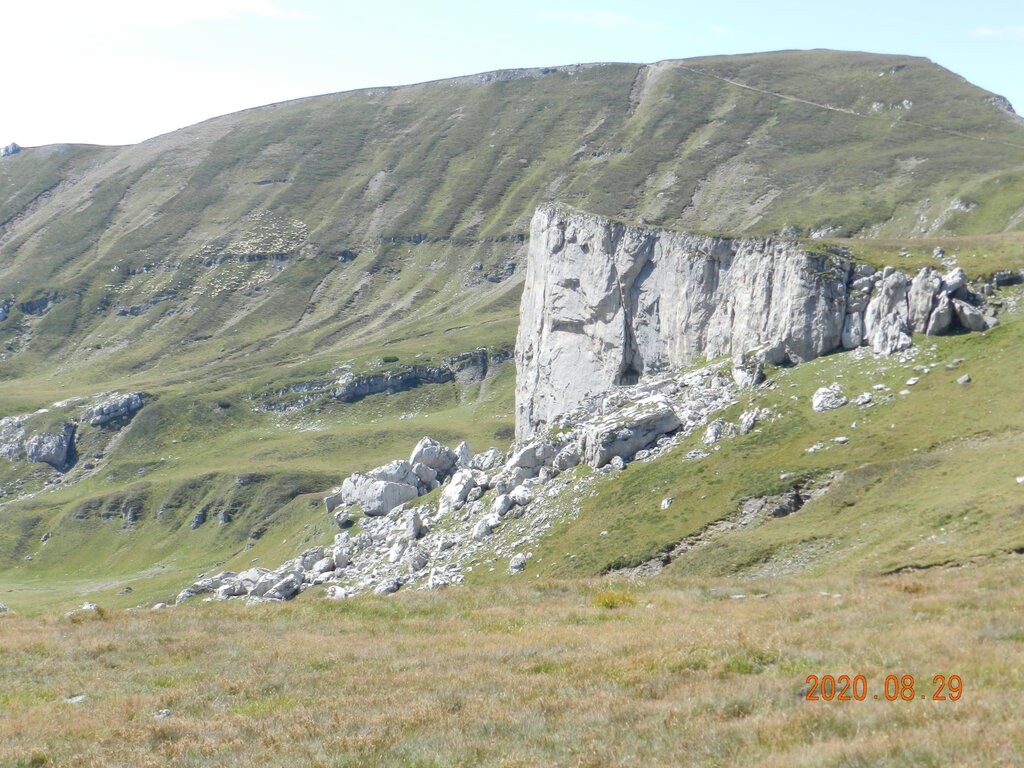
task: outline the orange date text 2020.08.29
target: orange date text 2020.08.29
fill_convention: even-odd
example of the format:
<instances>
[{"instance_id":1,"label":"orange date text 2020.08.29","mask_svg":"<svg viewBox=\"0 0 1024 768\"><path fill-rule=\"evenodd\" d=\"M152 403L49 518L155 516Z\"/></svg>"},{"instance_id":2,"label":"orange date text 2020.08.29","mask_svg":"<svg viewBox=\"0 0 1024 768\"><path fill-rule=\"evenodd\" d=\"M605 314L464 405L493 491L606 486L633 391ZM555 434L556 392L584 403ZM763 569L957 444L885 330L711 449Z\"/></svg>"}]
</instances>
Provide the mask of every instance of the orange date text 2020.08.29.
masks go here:
<instances>
[{"instance_id":1,"label":"orange date text 2020.08.29","mask_svg":"<svg viewBox=\"0 0 1024 768\"><path fill-rule=\"evenodd\" d=\"M960 675L933 675L931 688L926 693L913 675L889 675L885 677L880 690L871 691L867 678L863 675L811 675L806 676L805 701L864 701L868 699L894 701L930 700L935 701L959 701L963 693L963 683Z\"/></svg>"}]
</instances>

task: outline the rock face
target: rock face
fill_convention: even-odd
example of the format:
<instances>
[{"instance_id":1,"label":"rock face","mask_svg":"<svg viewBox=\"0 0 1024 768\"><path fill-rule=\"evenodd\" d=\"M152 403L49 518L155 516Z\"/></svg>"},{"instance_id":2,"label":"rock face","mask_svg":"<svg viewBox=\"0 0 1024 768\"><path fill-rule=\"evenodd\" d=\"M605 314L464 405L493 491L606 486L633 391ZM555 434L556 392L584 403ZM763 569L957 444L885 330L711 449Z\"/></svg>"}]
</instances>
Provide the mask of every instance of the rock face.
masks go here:
<instances>
[{"instance_id":1,"label":"rock face","mask_svg":"<svg viewBox=\"0 0 1024 768\"><path fill-rule=\"evenodd\" d=\"M517 347L517 439L523 439L561 413L614 386L635 383L641 375L668 367L683 367L701 356L712 358L773 344L778 355L810 360L840 344L849 266L845 261L807 253L791 242L755 239L732 240L616 224L599 217L544 206L533 217Z\"/></svg>"},{"instance_id":2,"label":"rock face","mask_svg":"<svg viewBox=\"0 0 1024 768\"><path fill-rule=\"evenodd\" d=\"M582 448L586 462L595 467L603 466L616 456L631 460L637 451L647 447L659 437L677 430L682 423L665 396L655 395L618 412L588 428L584 435Z\"/></svg>"},{"instance_id":3,"label":"rock face","mask_svg":"<svg viewBox=\"0 0 1024 768\"><path fill-rule=\"evenodd\" d=\"M784 239L730 239L624 225L596 216L545 205L533 215L517 347L516 438L523 441L561 415L618 387L636 383L642 375L689 365L697 359L756 352L756 358L774 364L805 361L837 349L869 345L877 354L890 354L911 345L911 333L942 333L956 320L967 329L991 328L996 320L976 308L982 298L968 292L962 270L941 277L929 269L912 278L890 267L880 273L868 265L855 265L840 252L821 254Z\"/></svg>"},{"instance_id":4,"label":"rock face","mask_svg":"<svg viewBox=\"0 0 1024 768\"><path fill-rule=\"evenodd\" d=\"M65 424L59 433L44 433L33 435L25 441L25 449L28 460L33 462L46 463L60 471L67 469L73 463L74 453L73 449L75 430L75 424Z\"/></svg>"},{"instance_id":5,"label":"rock face","mask_svg":"<svg viewBox=\"0 0 1024 768\"><path fill-rule=\"evenodd\" d=\"M103 401L85 410L80 418L95 427L104 426L111 423L131 416L143 407L144 399L147 395L143 392L133 392L124 395L116 393Z\"/></svg>"}]
</instances>

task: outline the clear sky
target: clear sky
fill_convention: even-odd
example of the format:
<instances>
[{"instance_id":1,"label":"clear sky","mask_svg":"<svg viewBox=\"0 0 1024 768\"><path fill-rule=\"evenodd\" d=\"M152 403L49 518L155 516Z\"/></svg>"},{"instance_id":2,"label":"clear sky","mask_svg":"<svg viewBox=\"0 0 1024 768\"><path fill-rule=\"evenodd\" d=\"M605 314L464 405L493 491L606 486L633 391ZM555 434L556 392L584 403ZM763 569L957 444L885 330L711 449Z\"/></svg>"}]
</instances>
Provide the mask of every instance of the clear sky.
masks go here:
<instances>
[{"instance_id":1,"label":"clear sky","mask_svg":"<svg viewBox=\"0 0 1024 768\"><path fill-rule=\"evenodd\" d=\"M1024 113L1024 4L1018 0L863 0L800 2L794 0L720 1L517 0L513 2L434 0L24 0L0 6L0 145L14 141L26 147L56 142L131 143L231 111L293 98L371 86L402 84L497 69L601 61L653 62L661 59L788 49L826 48L926 56L982 87L1005 96Z\"/></svg>"}]
</instances>

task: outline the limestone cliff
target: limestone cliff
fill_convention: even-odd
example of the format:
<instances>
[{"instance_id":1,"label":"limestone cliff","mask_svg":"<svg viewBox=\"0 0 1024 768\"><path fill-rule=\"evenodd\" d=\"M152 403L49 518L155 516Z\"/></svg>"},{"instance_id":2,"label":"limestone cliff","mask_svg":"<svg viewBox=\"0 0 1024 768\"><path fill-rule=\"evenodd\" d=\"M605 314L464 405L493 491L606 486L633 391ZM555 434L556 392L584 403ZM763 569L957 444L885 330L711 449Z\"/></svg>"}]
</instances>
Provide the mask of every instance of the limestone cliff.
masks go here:
<instances>
[{"instance_id":1,"label":"limestone cliff","mask_svg":"<svg viewBox=\"0 0 1024 768\"><path fill-rule=\"evenodd\" d=\"M883 355L910 346L912 332L943 333L958 322L969 329L988 328L996 322L974 308L979 298L968 292L961 269L944 276L927 269L914 278L890 268L880 272L867 265L855 265L841 254L811 252L793 240L752 238L732 239L617 223L595 216L546 205L533 216L516 354L517 372L516 411L517 439L523 440L564 413L620 385L635 383L641 375L717 357L755 351L770 363L806 361L836 349L867 345Z\"/></svg>"}]
</instances>

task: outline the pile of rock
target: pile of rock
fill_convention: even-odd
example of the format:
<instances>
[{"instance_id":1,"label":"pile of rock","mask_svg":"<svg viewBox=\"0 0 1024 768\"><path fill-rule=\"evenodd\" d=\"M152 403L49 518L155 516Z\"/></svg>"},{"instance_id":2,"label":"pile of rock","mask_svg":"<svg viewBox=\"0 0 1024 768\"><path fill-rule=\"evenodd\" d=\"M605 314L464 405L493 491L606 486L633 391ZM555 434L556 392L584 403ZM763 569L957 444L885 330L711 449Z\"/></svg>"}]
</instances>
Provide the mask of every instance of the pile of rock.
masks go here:
<instances>
[{"instance_id":1,"label":"pile of rock","mask_svg":"<svg viewBox=\"0 0 1024 768\"><path fill-rule=\"evenodd\" d=\"M397 460L363 473L355 473L347 478L340 487L323 500L329 514L336 512L337 520L347 520L357 510L368 516L379 516L436 489L450 479L457 486L465 485L466 471L486 472L500 465L504 457L501 451L493 447L484 453L472 455L465 441L453 450L429 437L424 437L413 450L409 460Z\"/></svg>"},{"instance_id":2,"label":"pile of rock","mask_svg":"<svg viewBox=\"0 0 1024 768\"><path fill-rule=\"evenodd\" d=\"M312 586L328 584L328 597L340 598L367 592L390 593L404 587L434 588L463 581L468 571L502 562L512 574L524 572L531 556L528 547L557 519L576 514L584 492L598 477L593 472L568 471L582 463L606 473L624 468L628 461L652 460L672 447L680 437L706 425L712 414L736 402L737 387L725 363L685 374L662 373L603 398L600 402L561 417L558 428L514 447L507 457L497 447L473 456L465 442L453 450L426 436L417 444L408 460L398 460L346 479L339 490L325 498L325 506L342 528L331 545L313 547L275 569L253 568L239 573L227 572L200 579L178 595L178 602L203 593L221 599L244 596L251 602L285 600ZM745 415L747 432L764 412L756 410ZM441 489L422 504L411 506L417 498Z\"/></svg>"},{"instance_id":3,"label":"pile of rock","mask_svg":"<svg viewBox=\"0 0 1024 768\"><path fill-rule=\"evenodd\" d=\"M964 269L956 267L943 275L927 266L912 278L891 266L879 271L867 265L857 265L853 270L848 291L842 334L842 347L852 349L865 344L877 354L891 354L912 346L911 334L915 332L930 335L942 335L958 325L970 331L983 331L998 325L998 321L980 294L971 291Z\"/></svg>"},{"instance_id":4,"label":"pile of rock","mask_svg":"<svg viewBox=\"0 0 1024 768\"><path fill-rule=\"evenodd\" d=\"M105 396L104 400L86 409L79 418L80 422L87 422L94 427L105 426L122 419L128 419L144 406L144 400L149 396L144 392L133 392L125 394L115 392Z\"/></svg>"}]
</instances>

